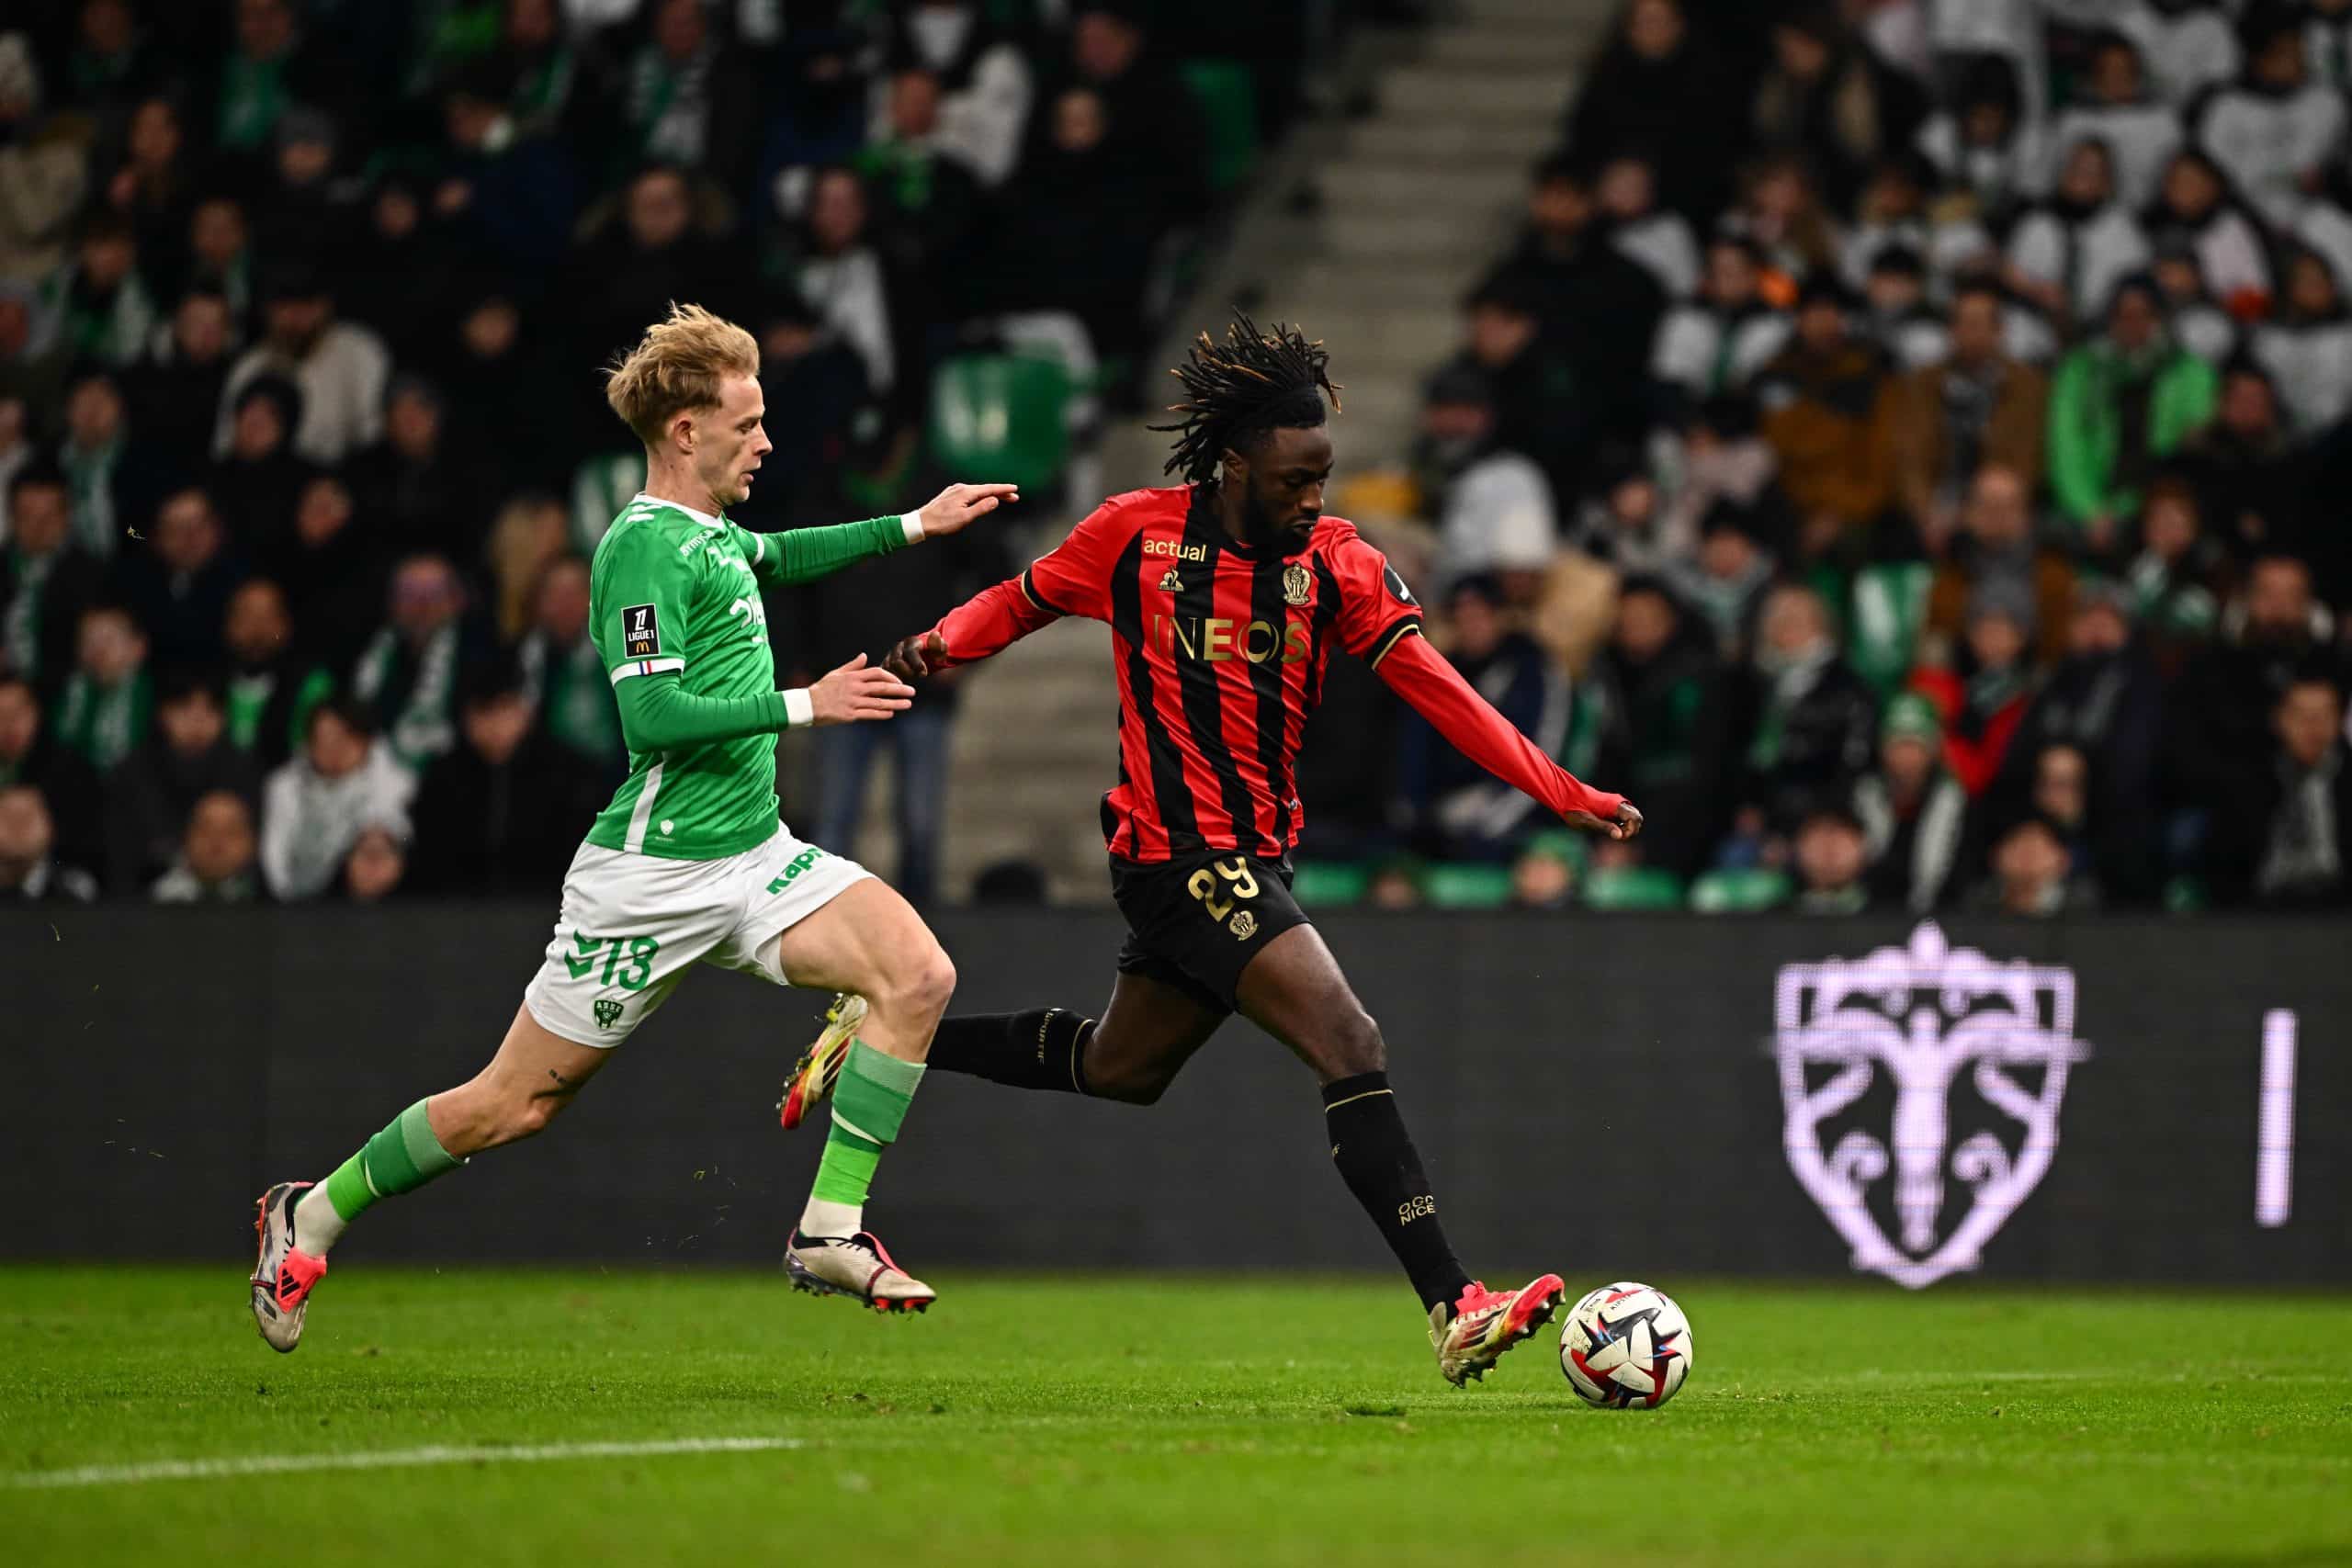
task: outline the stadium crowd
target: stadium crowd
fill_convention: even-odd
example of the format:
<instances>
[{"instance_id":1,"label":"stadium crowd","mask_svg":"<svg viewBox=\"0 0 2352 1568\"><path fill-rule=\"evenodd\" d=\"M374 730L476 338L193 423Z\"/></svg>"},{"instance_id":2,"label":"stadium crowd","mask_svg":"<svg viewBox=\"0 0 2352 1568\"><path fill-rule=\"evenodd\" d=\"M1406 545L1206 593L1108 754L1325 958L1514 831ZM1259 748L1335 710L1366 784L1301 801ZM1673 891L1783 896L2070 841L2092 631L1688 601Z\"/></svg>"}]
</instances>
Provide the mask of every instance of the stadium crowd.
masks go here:
<instances>
[{"instance_id":1,"label":"stadium crowd","mask_svg":"<svg viewBox=\"0 0 2352 1568\"><path fill-rule=\"evenodd\" d=\"M1977 908L2038 916L2093 906L2330 906L2352 900L2352 769L2346 766L2346 633L2352 633L2352 3L2181 0L1848 0L1842 5L1629 0L1566 115L1561 150L1534 171L1521 238L1466 299L1461 352L1430 377L1407 494L1428 525L1428 581L1464 672L1573 770L1637 801L1651 821L1642 840L1583 853L1361 682L1345 731L1322 735L1306 850L1340 864L1335 893L1402 907L1422 900L1821 910Z\"/></svg>"},{"instance_id":2,"label":"stadium crowd","mask_svg":"<svg viewBox=\"0 0 2352 1568\"><path fill-rule=\"evenodd\" d=\"M592 373L678 299L747 323L760 341L773 451L738 521L760 530L884 512L941 477L923 433L935 366L977 345L1042 342L1102 401L1123 400L1155 298L1216 213L1219 112L1249 130L1278 129L1334 6L1261 10L1237 0L1162 8L1117 0L29 0L0 28L0 897L203 901L549 889L627 762L606 676L587 636L588 552L641 479L642 458ZM875 562L854 594L809 600L777 616L780 668L795 682L933 617L1002 568L986 541ZM873 743L827 750L815 838L851 837ZM890 727L903 763L936 781L948 689ZM916 822L901 881L929 896L936 818Z\"/></svg>"}]
</instances>

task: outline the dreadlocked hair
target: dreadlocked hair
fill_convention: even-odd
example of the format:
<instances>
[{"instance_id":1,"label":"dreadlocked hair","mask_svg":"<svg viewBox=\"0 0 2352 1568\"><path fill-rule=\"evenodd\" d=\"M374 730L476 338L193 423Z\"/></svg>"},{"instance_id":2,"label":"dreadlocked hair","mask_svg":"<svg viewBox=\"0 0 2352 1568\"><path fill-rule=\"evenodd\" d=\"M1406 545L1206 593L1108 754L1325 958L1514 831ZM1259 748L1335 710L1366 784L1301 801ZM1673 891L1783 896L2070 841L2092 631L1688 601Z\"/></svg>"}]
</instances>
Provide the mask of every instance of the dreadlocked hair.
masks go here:
<instances>
[{"instance_id":1,"label":"dreadlocked hair","mask_svg":"<svg viewBox=\"0 0 2352 1568\"><path fill-rule=\"evenodd\" d=\"M1148 428L1178 435L1164 469L1195 482L1212 481L1226 449L1245 450L1276 428L1313 428L1326 423L1325 396L1333 411L1340 409L1339 387L1328 378L1329 355L1319 340L1309 342L1295 326L1277 323L1268 332L1238 309L1220 344L1203 332L1190 348L1185 362L1171 370L1182 385L1185 400L1169 406L1178 422Z\"/></svg>"}]
</instances>

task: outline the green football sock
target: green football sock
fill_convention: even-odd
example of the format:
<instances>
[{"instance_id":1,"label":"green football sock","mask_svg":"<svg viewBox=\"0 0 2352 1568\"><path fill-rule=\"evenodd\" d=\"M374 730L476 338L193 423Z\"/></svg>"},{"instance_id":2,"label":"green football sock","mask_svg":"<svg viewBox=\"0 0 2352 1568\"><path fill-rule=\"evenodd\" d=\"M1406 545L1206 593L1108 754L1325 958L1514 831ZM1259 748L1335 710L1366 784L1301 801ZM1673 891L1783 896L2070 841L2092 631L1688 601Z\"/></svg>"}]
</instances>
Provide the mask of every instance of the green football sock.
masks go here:
<instances>
[{"instance_id":1,"label":"green football sock","mask_svg":"<svg viewBox=\"0 0 2352 1568\"><path fill-rule=\"evenodd\" d=\"M862 1224L862 1210L884 1147L895 1141L925 1069L922 1064L905 1062L876 1050L859 1040L853 1043L833 1093L832 1124L801 1226L804 1235L836 1235L854 1234Z\"/></svg>"},{"instance_id":2,"label":"green football sock","mask_svg":"<svg viewBox=\"0 0 2352 1568\"><path fill-rule=\"evenodd\" d=\"M324 1190L335 1213L345 1224L379 1199L413 1191L465 1162L446 1151L430 1126L424 1100L418 1100L376 1134L327 1178Z\"/></svg>"}]
</instances>

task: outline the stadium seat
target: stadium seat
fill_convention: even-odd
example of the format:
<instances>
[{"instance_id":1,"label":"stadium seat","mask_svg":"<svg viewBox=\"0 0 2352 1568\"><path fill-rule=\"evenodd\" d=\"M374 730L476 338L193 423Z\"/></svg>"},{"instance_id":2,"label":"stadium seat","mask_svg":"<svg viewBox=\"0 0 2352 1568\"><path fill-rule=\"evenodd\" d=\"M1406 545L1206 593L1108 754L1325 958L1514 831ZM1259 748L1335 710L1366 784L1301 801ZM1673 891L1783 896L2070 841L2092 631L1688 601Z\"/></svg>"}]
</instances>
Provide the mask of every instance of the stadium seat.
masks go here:
<instances>
[{"instance_id":1,"label":"stadium seat","mask_svg":"<svg viewBox=\"0 0 2352 1568\"><path fill-rule=\"evenodd\" d=\"M1006 480L1041 497L1059 478L1069 449L1064 408L1072 392L1067 369L1051 359L1017 355L960 355L944 360L934 376L929 439L933 457L960 480Z\"/></svg>"},{"instance_id":2,"label":"stadium seat","mask_svg":"<svg viewBox=\"0 0 2352 1568\"><path fill-rule=\"evenodd\" d=\"M1510 902L1513 878L1509 866L1485 863L1441 863L1428 866L1420 883L1426 902L1432 908L1476 909L1499 908Z\"/></svg>"},{"instance_id":3,"label":"stadium seat","mask_svg":"<svg viewBox=\"0 0 2352 1568\"><path fill-rule=\"evenodd\" d=\"M1900 687L1914 666L1920 630L1925 619L1934 570L1923 561L1866 567L1854 579L1847 616L1848 659L1854 671L1884 695Z\"/></svg>"},{"instance_id":4,"label":"stadium seat","mask_svg":"<svg viewBox=\"0 0 2352 1568\"><path fill-rule=\"evenodd\" d=\"M1204 172L1212 192L1221 196L1240 183L1254 166L1259 152L1256 82L1249 67L1236 62L1218 59L1194 59L1182 63L1181 72L1201 111L1206 128Z\"/></svg>"},{"instance_id":5,"label":"stadium seat","mask_svg":"<svg viewBox=\"0 0 2352 1568\"><path fill-rule=\"evenodd\" d=\"M1787 874L1770 867L1713 871L1699 877L1690 888L1690 908L1702 913L1755 912L1771 909L1786 900L1792 889Z\"/></svg>"},{"instance_id":6,"label":"stadium seat","mask_svg":"<svg viewBox=\"0 0 2352 1568\"><path fill-rule=\"evenodd\" d=\"M1349 906L1361 901L1371 882L1372 867L1358 862L1300 862L1295 868L1293 895L1302 907L1327 908Z\"/></svg>"},{"instance_id":7,"label":"stadium seat","mask_svg":"<svg viewBox=\"0 0 2352 1568\"><path fill-rule=\"evenodd\" d=\"M1583 901L1590 908L1611 911L1678 909L1683 905L1683 888L1680 880L1668 871L1652 867L1603 868L1593 872L1584 884Z\"/></svg>"}]
</instances>

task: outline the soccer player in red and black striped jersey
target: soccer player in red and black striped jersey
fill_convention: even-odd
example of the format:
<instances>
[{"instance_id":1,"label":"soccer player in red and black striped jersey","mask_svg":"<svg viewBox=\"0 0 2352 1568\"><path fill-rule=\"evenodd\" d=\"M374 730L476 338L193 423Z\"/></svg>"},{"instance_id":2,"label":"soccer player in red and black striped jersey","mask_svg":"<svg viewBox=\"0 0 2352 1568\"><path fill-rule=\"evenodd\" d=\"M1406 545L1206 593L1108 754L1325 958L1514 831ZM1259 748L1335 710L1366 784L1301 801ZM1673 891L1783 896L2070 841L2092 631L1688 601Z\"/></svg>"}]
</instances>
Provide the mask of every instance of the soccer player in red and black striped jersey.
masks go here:
<instances>
[{"instance_id":1,"label":"soccer player in red and black striped jersey","mask_svg":"<svg viewBox=\"0 0 2352 1568\"><path fill-rule=\"evenodd\" d=\"M1185 389L1170 468L1187 482L1113 497L1021 576L984 592L891 651L887 667L908 681L982 660L1056 619L1075 615L1110 624L1121 704L1119 782L1102 800L1114 895L1130 927L1111 999L1099 1021L1065 1009L946 1019L933 1040L929 1065L1019 1086L1148 1104L1236 1010L1294 1050L1320 1079L1335 1162L1420 1292L1443 1375L1459 1384L1551 1316L1564 1286L1549 1273L1515 1291L1488 1291L1457 1262L1385 1073L1385 1041L1288 888L1302 811L1294 784L1296 752L1335 650L1362 659L1463 752L1577 826L1623 840L1639 831L1642 817L1626 800L1577 782L1495 711L1421 636L1422 609L1378 549L1321 506L1334 456L1326 425L1327 354L1289 326L1264 332L1239 315L1220 344L1203 334L1178 372ZM786 1125L826 1092L858 1004L849 998L786 1088Z\"/></svg>"}]
</instances>

